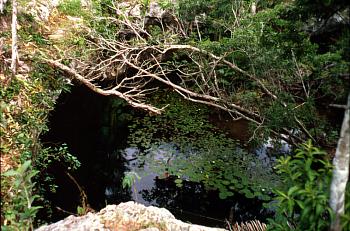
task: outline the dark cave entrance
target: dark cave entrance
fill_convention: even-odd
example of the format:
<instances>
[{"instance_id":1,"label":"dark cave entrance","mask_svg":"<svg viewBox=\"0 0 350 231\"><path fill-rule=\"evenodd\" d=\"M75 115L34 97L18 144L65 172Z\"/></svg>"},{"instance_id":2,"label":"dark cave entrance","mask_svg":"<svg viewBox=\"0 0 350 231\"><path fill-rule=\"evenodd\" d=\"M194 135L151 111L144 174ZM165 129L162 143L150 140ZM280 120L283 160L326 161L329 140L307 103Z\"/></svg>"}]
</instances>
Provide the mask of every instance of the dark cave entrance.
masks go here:
<instances>
[{"instance_id":1,"label":"dark cave entrance","mask_svg":"<svg viewBox=\"0 0 350 231\"><path fill-rule=\"evenodd\" d=\"M69 93L62 93L58 99L55 108L50 114L49 123L50 130L41 137L43 145L47 147L55 147L65 143L68 147L71 154L77 157L81 164L80 168L77 171L69 173L83 189L87 196L88 202L92 209L98 210L106 206L106 202L103 188L112 181L121 180L124 171L123 164L123 160L117 155L113 156L115 161L111 162L110 155L116 150L121 148L125 145L127 134L127 124L121 120L116 120L118 112L113 106L113 102L121 100L96 94L90 90L82 86L74 86ZM81 206L81 202L82 198L78 187L65 171L64 166L57 163L48 170L55 178L55 183L58 187L56 193L48 193L47 197L54 204L53 213L53 220L58 220L68 215L67 212L76 213L77 206ZM116 203L129 200L128 195L121 190L118 201L112 201ZM131 109L127 107L121 106L122 110L126 110ZM116 178L112 179L111 174ZM115 169L120 169L116 173Z\"/></svg>"}]
</instances>

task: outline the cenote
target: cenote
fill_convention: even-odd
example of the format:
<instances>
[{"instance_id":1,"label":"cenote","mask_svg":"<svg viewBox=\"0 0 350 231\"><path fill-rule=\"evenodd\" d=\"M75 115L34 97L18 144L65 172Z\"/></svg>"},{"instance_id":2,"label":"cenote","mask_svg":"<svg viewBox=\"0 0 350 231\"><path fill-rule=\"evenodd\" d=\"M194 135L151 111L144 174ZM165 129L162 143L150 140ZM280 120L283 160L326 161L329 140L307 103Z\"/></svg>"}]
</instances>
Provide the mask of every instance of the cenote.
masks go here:
<instances>
[{"instance_id":1,"label":"cenote","mask_svg":"<svg viewBox=\"0 0 350 231\"><path fill-rule=\"evenodd\" d=\"M75 213L81 201L81 197L77 182L86 194L89 206L97 211L109 204L115 204L131 200L147 205L152 205L167 208L179 219L187 222L209 226L225 227L227 220L239 222L256 219L263 221L274 214L263 206L264 201L256 197L249 198L238 192L221 199L218 190L213 187L208 187L202 182L193 182L185 177L181 178L180 187L177 174L167 172L167 168L156 171L150 169L155 163L148 163L151 157L144 158L152 151L139 147L131 146L128 138L137 127L132 130L129 129L130 124L143 117L147 113L134 109L117 99L98 95L80 85L72 88L70 93L62 93L57 102L55 109L51 113L49 123L50 130L41 137L44 145L51 146L67 144L70 153L77 157L81 164L78 170L70 173L77 183L72 180L58 164L49 170L56 178L55 183L58 187L56 193L48 193L47 197L53 203L53 221L61 219L71 213ZM191 155L192 151L182 152L171 140L167 143L160 144L151 150L156 150L157 154L153 157L171 165L170 159L163 154L171 149L175 156L184 153ZM123 188L122 183L126 173L136 172L141 176L141 180L136 179L131 188ZM220 122L216 124L216 130L222 130L224 125ZM237 129L242 129L242 124L237 124ZM229 129L234 130L234 125L231 124ZM243 131L234 131L242 135ZM217 120L214 115L210 120ZM161 127L162 123L155 126ZM199 168L197 165L192 168Z\"/></svg>"}]
</instances>

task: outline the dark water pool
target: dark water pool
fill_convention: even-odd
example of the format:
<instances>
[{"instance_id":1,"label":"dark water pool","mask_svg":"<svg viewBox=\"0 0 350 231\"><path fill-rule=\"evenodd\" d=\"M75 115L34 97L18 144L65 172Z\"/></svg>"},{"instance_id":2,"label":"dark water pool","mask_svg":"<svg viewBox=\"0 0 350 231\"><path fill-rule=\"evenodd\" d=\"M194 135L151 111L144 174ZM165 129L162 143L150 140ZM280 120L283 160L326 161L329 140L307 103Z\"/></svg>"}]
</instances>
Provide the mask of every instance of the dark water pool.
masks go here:
<instances>
[{"instance_id":1,"label":"dark water pool","mask_svg":"<svg viewBox=\"0 0 350 231\"><path fill-rule=\"evenodd\" d=\"M125 201L133 200L146 205L153 205L167 208L179 219L201 225L224 227L226 218L235 221L244 221L254 219L264 220L273 214L264 208L261 201L253 199L248 199L239 194L225 200L219 199L217 191L206 191L202 184L185 181L182 188L177 187L172 176L165 177L160 173L149 172L139 180L136 180L131 189L122 189L122 182L125 172L136 171L137 164L138 150L134 148L128 148L126 143L128 119L134 113L139 113L131 108L122 104L112 103L110 98L97 95L82 87L74 87L71 93L61 95L54 110L51 114L49 126L51 130L41 138L46 146L66 143L71 151L82 163L80 169L72 174L86 192L90 206L97 211L107 204L118 203ZM75 213L80 200L79 190L69 177L65 174L63 168L56 167L50 171L56 176L56 183L59 187L57 193L49 193L48 198L54 203L54 220L60 219L68 215L63 210Z\"/></svg>"}]
</instances>

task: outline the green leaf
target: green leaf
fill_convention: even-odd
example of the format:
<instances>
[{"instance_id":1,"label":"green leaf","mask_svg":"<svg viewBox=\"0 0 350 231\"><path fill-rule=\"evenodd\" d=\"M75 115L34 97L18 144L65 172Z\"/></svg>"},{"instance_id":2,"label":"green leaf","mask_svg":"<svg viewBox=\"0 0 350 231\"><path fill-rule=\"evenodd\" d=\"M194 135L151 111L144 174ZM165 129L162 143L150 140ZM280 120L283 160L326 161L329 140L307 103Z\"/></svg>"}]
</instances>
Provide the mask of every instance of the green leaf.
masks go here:
<instances>
[{"instance_id":1,"label":"green leaf","mask_svg":"<svg viewBox=\"0 0 350 231\"><path fill-rule=\"evenodd\" d=\"M7 177L18 175L20 174L16 171L14 170L9 170L4 173L2 174Z\"/></svg>"},{"instance_id":2,"label":"green leaf","mask_svg":"<svg viewBox=\"0 0 350 231\"><path fill-rule=\"evenodd\" d=\"M297 186L294 186L290 188L289 189L287 194L288 196L289 197L295 193L295 192L299 190L299 186L295 185Z\"/></svg>"},{"instance_id":3,"label":"green leaf","mask_svg":"<svg viewBox=\"0 0 350 231\"><path fill-rule=\"evenodd\" d=\"M304 201L299 200L295 200L295 201L302 210L306 207L305 206L303 202Z\"/></svg>"},{"instance_id":4,"label":"green leaf","mask_svg":"<svg viewBox=\"0 0 350 231\"><path fill-rule=\"evenodd\" d=\"M222 199L226 199L228 196L226 193L222 192L219 193L219 198Z\"/></svg>"}]
</instances>

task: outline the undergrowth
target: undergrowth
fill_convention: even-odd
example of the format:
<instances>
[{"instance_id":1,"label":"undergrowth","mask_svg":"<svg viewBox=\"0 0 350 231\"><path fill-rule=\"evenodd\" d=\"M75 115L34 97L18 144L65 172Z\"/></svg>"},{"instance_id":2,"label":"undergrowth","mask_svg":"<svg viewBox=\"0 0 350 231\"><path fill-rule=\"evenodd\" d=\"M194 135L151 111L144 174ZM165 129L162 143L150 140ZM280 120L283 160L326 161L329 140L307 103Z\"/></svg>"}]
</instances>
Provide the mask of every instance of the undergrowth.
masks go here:
<instances>
[{"instance_id":1,"label":"undergrowth","mask_svg":"<svg viewBox=\"0 0 350 231\"><path fill-rule=\"evenodd\" d=\"M62 73L55 70L40 61L41 53L38 52L38 45L43 51L55 54L48 45L49 41L41 35L41 27L34 22L32 17L20 12L18 16L21 27L18 31L19 38L20 56L21 65L17 74L12 76L8 68L8 62L1 66L3 73L0 77L1 86L0 91L0 129L1 135L0 139L1 161L1 228L5 230L31 230L34 226L46 221L39 221L36 216L39 210L45 210L48 217L51 209L50 203L44 196L46 190L54 191L55 185L54 181L48 173L51 165L60 162L66 170L77 168L80 163L63 147L43 148L40 142L40 135L48 130L47 121L49 113L54 108L55 102L62 91L68 91L70 87L65 80ZM10 49L5 47L4 58L10 60Z\"/></svg>"},{"instance_id":2,"label":"undergrowth","mask_svg":"<svg viewBox=\"0 0 350 231\"><path fill-rule=\"evenodd\" d=\"M293 157L289 156L279 158L278 163L276 167L277 171L281 176L284 184L282 188L274 190L276 196L274 199L276 203L275 206L276 213L274 219L270 219L269 230L320 230L328 230L333 214L328 202L330 194L330 185L332 174L332 165L327 155L327 153L313 146L310 140L302 145L295 153Z\"/></svg>"}]
</instances>

